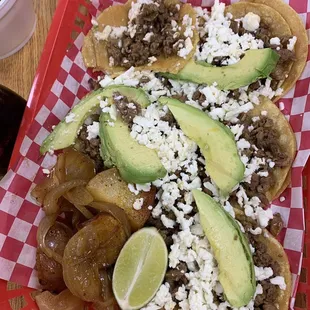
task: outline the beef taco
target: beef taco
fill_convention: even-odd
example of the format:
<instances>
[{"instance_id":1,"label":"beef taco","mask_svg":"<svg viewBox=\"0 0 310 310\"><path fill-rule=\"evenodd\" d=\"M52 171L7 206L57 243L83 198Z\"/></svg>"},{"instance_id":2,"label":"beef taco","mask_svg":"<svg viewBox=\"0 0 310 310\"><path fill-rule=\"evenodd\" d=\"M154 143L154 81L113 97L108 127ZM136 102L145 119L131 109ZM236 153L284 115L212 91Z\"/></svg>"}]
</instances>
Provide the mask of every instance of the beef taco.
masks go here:
<instances>
[{"instance_id":1,"label":"beef taco","mask_svg":"<svg viewBox=\"0 0 310 310\"><path fill-rule=\"evenodd\" d=\"M254 263L256 267L263 267L271 268L273 271L273 276L277 277L277 279L282 279L285 284L285 289L276 288L271 286L273 280L262 281L263 294L256 296L255 305L258 309L265 309L276 310L274 309L284 310L288 309L292 282L291 278L290 267L287 255L282 246L270 232L266 229L260 230L254 221L249 218L239 209L235 209L235 217L243 226L246 232L246 234L250 243L255 249L253 256ZM257 231L261 231L261 233L256 234Z\"/></svg>"},{"instance_id":2,"label":"beef taco","mask_svg":"<svg viewBox=\"0 0 310 310\"><path fill-rule=\"evenodd\" d=\"M277 11L283 18L289 26L291 31L292 35L297 38L294 51L296 55L296 59L293 64L288 76L281 87L284 89L282 96L286 94L294 85L301 75L303 71L306 64L308 52L308 38L306 30L302 21L296 11L283 1L281 0L267 1L269 0L241 0L241 2L247 2L263 4Z\"/></svg>"},{"instance_id":3,"label":"beef taco","mask_svg":"<svg viewBox=\"0 0 310 310\"><path fill-rule=\"evenodd\" d=\"M290 171L296 152L296 141L295 136L289 123L281 112L272 101L265 97L260 97L260 104L255 106L253 110L249 111L242 120L245 126L243 137L258 148L257 152L262 156L271 159L274 165L269 163L269 167L271 166L274 168L269 170L267 177L260 178L262 182L258 184L255 184L256 180L255 176L249 186L253 190L257 190L264 193L269 202L270 202L279 196L288 185L290 178Z\"/></svg>"},{"instance_id":4,"label":"beef taco","mask_svg":"<svg viewBox=\"0 0 310 310\"><path fill-rule=\"evenodd\" d=\"M264 41L265 47L270 47L276 51L280 57L277 66L270 75L273 80L276 87L281 87L283 90L281 96L285 95L293 86L301 75L306 63L308 49L307 42L307 36L305 28L297 13L290 7L282 1L269 2L264 0L253 1L249 0L236 3L227 7L226 12L232 14L234 20L244 18L247 14L254 13L260 17L260 27L255 31L254 35L258 38ZM274 101L280 98L280 96L275 96Z\"/></svg>"},{"instance_id":5,"label":"beef taco","mask_svg":"<svg viewBox=\"0 0 310 310\"><path fill-rule=\"evenodd\" d=\"M196 20L195 12L191 5L182 3L176 0L143 1L145 0L130 1L123 5L111 6L102 12L94 23L94 26L86 36L82 52L85 64L88 67L108 73L115 76L133 66L140 70L144 69L162 72L169 72L176 73L183 68L188 61L194 54L198 40L198 35L195 28Z\"/></svg>"}]
</instances>

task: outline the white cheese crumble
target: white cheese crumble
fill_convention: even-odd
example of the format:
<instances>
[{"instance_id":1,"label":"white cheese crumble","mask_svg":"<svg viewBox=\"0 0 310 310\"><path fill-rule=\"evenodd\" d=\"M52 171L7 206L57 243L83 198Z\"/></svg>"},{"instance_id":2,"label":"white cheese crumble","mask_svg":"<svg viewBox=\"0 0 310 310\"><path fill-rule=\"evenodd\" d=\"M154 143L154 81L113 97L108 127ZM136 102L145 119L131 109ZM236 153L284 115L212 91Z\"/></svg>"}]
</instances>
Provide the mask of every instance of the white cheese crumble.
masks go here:
<instances>
[{"instance_id":1,"label":"white cheese crumble","mask_svg":"<svg viewBox=\"0 0 310 310\"><path fill-rule=\"evenodd\" d=\"M99 135L99 122L95 122L94 120L93 124L87 126L87 132L88 134L87 139L90 140L98 137Z\"/></svg>"},{"instance_id":2,"label":"white cheese crumble","mask_svg":"<svg viewBox=\"0 0 310 310\"><path fill-rule=\"evenodd\" d=\"M148 62L149 60L148 64L149 66L158 60L157 59L155 56L150 56L152 57L148 57Z\"/></svg>"},{"instance_id":3,"label":"white cheese crumble","mask_svg":"<svg viewBox=\"0 0 310 310\"><path fill-rule=\"evenodd\" d=\"M258 226L255 230L251 229L249 230L251 234L256 235L258 235L262 233L262 229L259 227Z\"/></svg>"},{"instance_id":4,"label":"white cheese crumble","mask_svg":"<svg viewBox=\"0 0 310 310\"><path fill-rule=\"evenodd\" d=\"M93 26L98 26L99 25L97 21L94 17L92 17L91 22Z\"/></svg>"},{"instance_id":5,"label":"white cheese crumble","mask_svg":"<svg viewBox=\"0 0 310 310\"><path fill-rule=\"evenodd\" d=\"M145 41L150 42L151 38L154 34L153 32L150 32L146 33L146 34L143 39L143 41Z\"/></svg>"},{"instance_id":6,"label":"white cheese crumble","mask_svg":"<svg viewBox=\"0 0 310 310\"><path fill-rule=\"evenodd\" d=\"M297 37L295 36L289 40L289 44L287 45L287 49L293 51L296 43L297 41Z\"/></svg>"},{"instance_id":7,"label":"white cheese crumble","mask_svg":"<svg viewBox=\"0 0 310 310\"><path fill-rule=\"evenodd\" d=\"M280 289L282 290L286 290L286 285L284 277L280 276L277 276L275 277L271 279L270 278L270 282L271 284L279 286Z\"/></svg>"},{"instance_id":8,"label":"white cheese crumble","mask_svg":"<svg viewBox=\"0 0 310 310\"><path fill-rule=\"evenodd\" d=\"M273 271L272 268L268 267L260 267L254 266L255 272L255 276L257 281L262 281L268 279L273 275Z\"/></svg>"},{"instance_id":9,"label":"white cheese crumble","mask_svg":"<svg viewBox=\"0 0 310 310\"><path fill-rule=\"evenodd\" d=\"M144 199L142 198L138 198L140 199L136 199L133 205L133 208L136 210L141 210L141 207L142 209Z\"/></svg>"},{"instance_id":10,"label":"white cheese crumble","mask_svg":"<svg viewBox=\"0 0 310 310\"><path fill-rule=\"evenodd\" d=\"M65 122L68 123L74 122L75 117L76 115L74 113L70 112L65 118Z\"/></svg>"},{"instance_id":11,"label":"white cheese crumble","mask_svg":"<svg viewBox=\"0 0 310 310\"><path fill-rule=\"evenodd\" d=\"M242 20L243 22L243 27L247 30L251 32L253 32L257 30L259 28L260 24L260 16L251 12L249 12L244 16Z\"/></svg>"},{"instance_id":12,"label":"white cheese crumble","mask_svg":"<svg viewBox=\"0 0 310 310\"><path fill-rule=\"evenodd\" d=\"M214 57L229 57L223 64L230 65L238 62L246 50L253 49L259 49L264 48L264 42L261 40L257 40L251 33L246 33L243 35L235 34L230 27L231 20L231 15L225 16L225 4L216 0L211 10L210 18L206 17L204 26L198 28L201 39L206 34L208 35L205 42L200 46L198 46L195 55L196 59L212 63ZM244 18L245 27L256 30L259 26L259 16L255 17L251 15L254 13L249 13L249 15ZM204 17L205 13L198 10L198 15Z\"/></svg>"},{"instance_id":13,"label":"white cheese crumble","mask_svg":"<svg viewBox=\"0 0 310 310\"><path fill-rule=\"evenodd\" d=\"M45 168L42 169L43 174L48 175L50 174L50 170Z\"/></svg>"},{"instance_id":14,"label":"white cheese crumble","mask_svg":"<svg viewBox=\"0 0 310 310\"><path fill-rule=\"evenodd\" d=\"M279 198L280 202L284 202L286 200L285 197L282 196Z\"/></svg>"},{"instance_id":15,"label":"white cheese crumble","mask_svg":"<svg viewBox=\"0 0 310 310\"><path fill-rule=\"evenodd\" d=\"M192 51L193 47L192 41L191 41L190 37L187 37L185 40L185 46L183 48L179 49L177 53L179 57L181 57L185 59L190 53Z\"/></svg>"},{"instance_id":16,"label":"white cheese crumble","mask_svg":"<svg viewBox=\"0 0 310 310\"><path fill-rule=\"evenodd\" d=\"M166 215L162 214L161 216L161 220L163 224L166 228L173 228L175 226L176 222L173 220L168 218Z\"/></svg>"},{"instance_id":17,"label":"white cheese crumble","mask_svg":"<svg viewBox=\"0 0 310 310\"><path fill-rule=\"evenodd\" d=\"M137 195L141 192L140 191L136 189L134 184L129 183L128 186L128 190L129 188L130 192L135 193L133 194Z\"/></svg>"},{"instance_id":18,"label":"white cheese crumble","mask_svg":"<svg viewBox=\"0 0 310 310\"><path fill-rule=\"evenodd\" d=\"M277 37L272 38L270 40L270 44L273 45L280 45L281 43L279 38Z\"/></svg>"}]
</instances>

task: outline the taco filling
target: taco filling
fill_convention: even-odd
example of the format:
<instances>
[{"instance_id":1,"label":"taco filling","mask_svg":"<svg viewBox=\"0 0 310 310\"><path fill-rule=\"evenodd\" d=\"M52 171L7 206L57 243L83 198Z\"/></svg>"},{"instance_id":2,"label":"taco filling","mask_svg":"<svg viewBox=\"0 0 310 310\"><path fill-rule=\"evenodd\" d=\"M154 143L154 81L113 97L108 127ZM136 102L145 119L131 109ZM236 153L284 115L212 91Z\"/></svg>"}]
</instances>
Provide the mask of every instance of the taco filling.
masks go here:
<instances>
[{"instance_id":1,"label":"taco filling","mask_svg":"<svg viewBox=\"0 0 310 310\"><path fill-rule=\"evenodd\" d=\"M139 0L137 1L130 1L122 5L115 9L111 8L109 12L105 11L93 22L94 26L87 38L83 48L83 54L86 65L115 74L117 74L131 67L136 67L165 72L165 71L178 72L193 54L195 50L198 38L195 27L196 20L194 11L190 5L175 1L162 0L154 1L149 1Z\"/></svg>"},{"instance_id":2,"label":"taco filling","mask_svg":"<svg viewBox=\"0 0 310 310\"><path fill-rule=\"evenodd\" d=\"M38 235L37 267L40 283L44 289L57 293L66 288L79 299L107 309L182 310L208 309L281 310L287 309L291 292L291 281L288 261L283 248L275 239L285 224L279 214L274 214L268 206L271 201L280 196L290 180L290 171L296 152L295 136L286 118L271 100L282 92L271 77L254 73L243 68L237 69L234 80L242 79L242 87L230 88L232 78L222 80L221 85L189 82L174 78L194 64L203 66L205 71L253 62L250 50L261 50L258 55L265 73L284 62L284 53L293 55L294 38L284 35L287 29L284 25L277 33L262 10L258 9L235 16L235 6L228 7L225 15L225 6L216 1L211 12L196 7L197 24L195 29L188 27L188 37L184 32L165 34L156 28L158 23L169 32L177 22L181 28L189 21L182 12L185 4L155 1L136 1L111 9L122 12L124 19L115 19L102 29L93 29L86 39L93 42L83 51L94 56L99 50L114 61L111 73L90 82L91 92L78 103L43 142L40 150L42 154L62 151L48 177L34 189L33 196L41 203L46 215L40 224ZM190 30L199 33L200 40L194 57L201 58L197 62L179 55L180 49L174 49L175 42L190 37ZM181 62L184 67L180 73L162 70L162 64ZM118 27L124 27L118 37L113 36ZM126 51L124 43L132 52L137 44L137 54ZM94 42L102 44L97 51L93 50ZM148 67L150 57L159 58ZM148 50L140 53L141 44ZM156 51L150 47L158 43Z\"/></svg>"}]
</instances>

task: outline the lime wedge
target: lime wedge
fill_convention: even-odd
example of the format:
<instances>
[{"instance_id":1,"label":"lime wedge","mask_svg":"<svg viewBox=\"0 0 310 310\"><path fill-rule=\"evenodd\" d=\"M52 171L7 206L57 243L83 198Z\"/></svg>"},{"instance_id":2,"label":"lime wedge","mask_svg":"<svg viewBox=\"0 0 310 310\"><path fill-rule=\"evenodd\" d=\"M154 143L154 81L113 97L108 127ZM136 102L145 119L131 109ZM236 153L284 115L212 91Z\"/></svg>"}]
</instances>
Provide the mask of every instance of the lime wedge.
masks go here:
<instances>
[{"instance_id":1,"label":"lime wedge","mask_svg":"<svg viewBox=\"0 0 310 310\"><path fill-rule=\"evenodd\" d=\"M123 310L140 309L153 298L163 281L167 266L167 258L168 256L166 244L161 236L155 228L143 228L132 235L121 251L115 265L112 282L114 295L119 305Z\"/></svg>"}]
</instances>

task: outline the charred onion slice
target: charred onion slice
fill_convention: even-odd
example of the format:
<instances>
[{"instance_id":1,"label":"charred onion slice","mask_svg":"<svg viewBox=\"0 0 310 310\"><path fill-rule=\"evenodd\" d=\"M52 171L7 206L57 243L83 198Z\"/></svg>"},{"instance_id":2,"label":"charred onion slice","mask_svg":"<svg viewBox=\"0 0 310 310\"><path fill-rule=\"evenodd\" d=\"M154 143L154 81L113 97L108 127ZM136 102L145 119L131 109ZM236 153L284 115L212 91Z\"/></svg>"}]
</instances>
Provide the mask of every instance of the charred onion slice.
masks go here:
<instances>
[{"instance_id":1,"label":"charred onion slice","mask_svg":"<svg viewBox=\"0 0 310 310\"><path fill-rule=\"evenodd\" d=\"M65 180L67 181L76 180L76 179L88 181L94 177L96 173L94 161L92 160L87 156L72 148L68 148L64 150L65 162Z\"/></svg>"},{"instance_id":2,"label":"charred onion slice","mask_svg":"<svg viewBox=\"0 0 310 310\"><path fill-rule=\"evenodd\" d=\"M120 251L127 239L126 234L120 222L111 215L106 213L100 213L93 219L87 222L86 226L77 232L69 241L64 251L63 264L63 272L64 280L67 286L74 295L86 301L92 302L99 301L104 301L102 295L102 285L100 278L99 270L110 266L115 263Z\"/></svg>"},{"instance_id":3,"label":"charred onion slice","mask_svg":"<svg viewBox=\"0 0 310 310\"><path fill-rule=\"evenodd\" d=\"M62 153L57 156L57 161L53 172L59 181L60 184L66 181L65 170L65 155L66 154Z\"/></svg>"},{"instance_id":4,"label":"charred onion slice","mask_svg":"<svg viewBox=\"0 0 310 310\"><path fill-rule=\"evenodd\" d=\"M47 195L47 193L51 191L51 190L59 185L59 181L55 174L52 174L50 177L45 179L44 181L37 185L35 187L32 191L31 194L40 204L43 204L45 196Z\"/></svg>"},{"instance_id":5,"label":"charred onion slice","mask_svg":"<svg viewBox=\"0 0 310 310\"><path fill-rule=\"evenodd\" d=\"M45 195L43 206L43 210L45 211L46 215L49 215L57 213L59 211L60 207L58 203L59 198L75 187L80 186L85 186L87 182L83 180L73 180L66 182L54 188L49 192Z\"/></svg>"},{"instance_id":6,"label":"charred onion slice","mask_svg":"<svg viewBox=\"0 0 310 310\"><path fill-rule=\"evenodd\" d=\"M59 244L59 242L64 243L63 239L69 239L73 234L71 230L65 225L56 221L58 214L56 214L49 216L45 216L41 221L38 228L37 235L37 239L38 247L50 258L54 259L58 263L62 264L62 257L64 249L66 244ZM49 236L47 241L47 236L53 226L57 232L53 236ZM62 235L66 234L66 236L60 236ZM58 226L58 233L57 230L57 225Z\"/></svg>"},{"instance_id":7,"label":"charred onion slice","mask_svg":"<svg viewBox=\"0 0 310 310\"><path fill-rule=\"evenodd\" d=\"M127 215L124 210L117 206L113 204L101 202L94 202L90 204L89 205L89 206L101 212L105 212L110 214L116 219L117 219L122 226L128 238L130 237L131 233L131 228L129 220Z\"/></svg>"},{"instance_id":8,"label":"charred onion slice","mask_svg":"<svg viewBox=\"0 0 310 310\"><path fill-rule=\"evenodd\" d=\"M85 186L79 186L77 187L76 187L66 193L65 198L74 205L80 205L84 206L88 205L93 202L93 198L91 194L86 190Z\"/></svg>"},{"instance_id":9,"label":"charred onion slice","mask_svg":"<svg viewBox=\"0 0 310 310\"><path fill-rule=\"evenodd\" d=\"M40 310L64 309L69 310L83 310L84 308L84 301L83 301L75 296L74 296L68 289L63 291L59 294L58 295L54 295L47 291L41 293L35 297L36 302Z\"/></svg>"}]
</instances>

